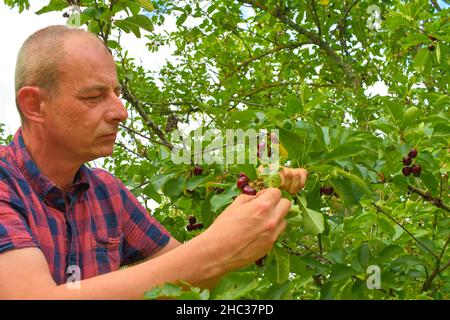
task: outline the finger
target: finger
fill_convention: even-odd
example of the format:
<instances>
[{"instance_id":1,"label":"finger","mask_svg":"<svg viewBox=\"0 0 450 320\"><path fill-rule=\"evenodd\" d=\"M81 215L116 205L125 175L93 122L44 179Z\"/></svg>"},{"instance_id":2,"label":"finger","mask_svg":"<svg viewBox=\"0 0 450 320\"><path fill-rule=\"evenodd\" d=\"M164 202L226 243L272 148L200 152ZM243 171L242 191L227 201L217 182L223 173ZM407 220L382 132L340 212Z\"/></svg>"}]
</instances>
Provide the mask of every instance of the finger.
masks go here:
<instances>
[{"instance_id":1,"label":"finger","mask_svg":"<svg viewBox=\"0 0 450 320\"><path fill-rule=\"evenodd\" d=\"M290 209L292 204L288 199L284 198L282 198L277 204L274 209L274 214L277 218L279 222L283 220L289 212Z\"/></svg>"},{"instance_id":2,"label":"finger","mask_svg":"<svg viewBox=\"0 0 450 320\"><path fill-rule=\"evenodd\" d=\"M299 169L301 173L301 178L300 189L303 189L305 187L308 175L308 171L304 169L300 168L302 169Z\"/></svg>"},{"instance_id":3,"label":"finger","mask_svg":"<svg viewBox=\"0 0 450 320\"><path fill-rule=\"evenodd\" d=\"M285 188L286 184L286 178L284 173L284 169L285 169L283 166L282 170L279 171L280 180L281 180L280 184L280 188Z\"/></svg>"},{"instance_id":4,"label":"finger","mask_svg":"<svg viewBox=\"0 0 450 320\"><path fill-rule=\"evenodd\" d=\"M284 176L285 180L285 183L283 187L286 190L290 190L293 180L293 170L288 168L283 168L282 172Z\"/></svg>"},{"instance_id":5,"label":"finger","mask_svg":"<svg viewBox=\"0 0 450 320\"><path fill-rule=\"evenodd\" d=\"M248 195L244 194L240 194L242 195L237 196L233 203L233 205L237 205L239 206L245 204L249 202L255 198L255 196Z\"/></svg>"},{"instance_id":6,"label":"finger","mask_svg":"<svg viewBox=\"0 0 450 320\"><path fill-rule=\"evenodd\" d=\"M289 190L288 190L291 194L295 194L299 192L304 186L305 180L306 182L306 177L303 179L304 174L303 169L294 169L293 176L293 180Z\"/></svg>"},{"instance_id":7,"label":"finger","mask_svg":"<svg viewBox=\"0 0 450 320\"><path fill-rule=\"evenodd\" d=\"M261 201L263 198L265 201L269 201L270 203L277 204L280 200L282 195L280 190L277 188L267 188L261 191L260 191L259 195L256 196L257 200L254 196L253 198L254 200Z\"/></svg>"},{"instance_id":8,"label":"finger","mask_svg":"<svg viewBox=\"0 0 450 320\"><path fill-rule=\"evenodd\" d=\"M282 220L277 226L274 232L274 235L276 239L280 236L280 234L284 231L287 226L287 224L286 220Z\"/></svg>"}]
</instances>

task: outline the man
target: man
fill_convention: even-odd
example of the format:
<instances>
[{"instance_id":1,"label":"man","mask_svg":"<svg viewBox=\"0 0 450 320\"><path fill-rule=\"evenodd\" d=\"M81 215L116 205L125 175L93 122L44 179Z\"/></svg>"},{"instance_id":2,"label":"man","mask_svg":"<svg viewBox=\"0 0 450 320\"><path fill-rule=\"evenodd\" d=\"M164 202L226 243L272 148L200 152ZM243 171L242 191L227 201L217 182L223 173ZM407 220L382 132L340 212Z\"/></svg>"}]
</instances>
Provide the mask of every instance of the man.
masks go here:
<instances>
[{"instance_id":1,"label":"man","mask_svg":"<svg viewBox=\"0 0 450 320\"><path fill-rule=\"evenodd\" d=\"M35 32L24 44L19 52L16 69L16 100L22 123L11 145L0 148L0 299L141 299L146 291L157 285L184 280L198 286L211 288L223 274L247 266L266 254L286 225L284 218L290 207L290 201L281 198L279 189L266 189L255 196L241 195L224 211L208 229L190 241L180 245L154 218L150 216L120 181L104 170L87 168L83 163L112 154L119 123L127 120L127 112L119 98L120 92L114 60L101 41L88 32L61 26L52 26ZM305 185L306 170L284 168L281 175L284 188L295 194ZM79 286L66 285L73 279L80 279ZM124 265L131 265L126 268L118 269Z\"/></svg>"}]
</instances>

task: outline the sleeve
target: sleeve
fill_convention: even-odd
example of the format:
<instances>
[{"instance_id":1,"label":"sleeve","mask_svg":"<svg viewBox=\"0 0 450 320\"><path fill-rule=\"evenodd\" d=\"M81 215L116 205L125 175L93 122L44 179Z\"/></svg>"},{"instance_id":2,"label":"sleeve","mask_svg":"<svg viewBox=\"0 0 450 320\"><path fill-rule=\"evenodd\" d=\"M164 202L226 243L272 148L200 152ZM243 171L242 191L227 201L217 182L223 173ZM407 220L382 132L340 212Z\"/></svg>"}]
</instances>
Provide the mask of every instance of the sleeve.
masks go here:
<instances>
[{"instance_id":1,"label":"sleeve","mask_svg":"<svg viewBox=\"0 0 450 320\"><path fill-rule=\"evenodd\" d=\"M0 254L8 250L30 247L39 247L27 223L20 213L18 209L21 205L21 201L13 194L5 190L5 185L0 183Z\"/></svg>"},{"instance_id":2,"label":"sleeve","mask_svg":"<svg viewBox=\"0 0 450 320\"><path fill-rule=\"evenodd\" d=\"M125 186L121 181L118 181L124 210L122 219L123 223L123 235L122 258L121 265L127 265L141 260L150 256L168 243L170 239L170 233L152 216L145 209L136 198Z\"/></svg>"}]
</instances>

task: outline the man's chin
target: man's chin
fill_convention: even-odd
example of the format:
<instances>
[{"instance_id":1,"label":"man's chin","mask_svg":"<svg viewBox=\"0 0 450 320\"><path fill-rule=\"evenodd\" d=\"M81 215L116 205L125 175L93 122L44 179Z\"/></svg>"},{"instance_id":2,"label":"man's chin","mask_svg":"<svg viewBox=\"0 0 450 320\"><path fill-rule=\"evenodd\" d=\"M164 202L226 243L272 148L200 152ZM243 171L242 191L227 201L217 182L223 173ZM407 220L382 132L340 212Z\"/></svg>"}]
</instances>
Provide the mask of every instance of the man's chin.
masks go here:
<instances>
[{"instance_id":1,"label":"man's chin","mask_svg":"<svg viewBox=\"0 0 450 320\"><path fill-rule=\"evenodd\" d=\"M113 148L107 149L106 148L102 150L97 150L99 151L95 153L90 155L89 159L86 162L92 161L98 159L98 158L102 158L111 156L113 152Z\"/></svg>"}]
</instances>

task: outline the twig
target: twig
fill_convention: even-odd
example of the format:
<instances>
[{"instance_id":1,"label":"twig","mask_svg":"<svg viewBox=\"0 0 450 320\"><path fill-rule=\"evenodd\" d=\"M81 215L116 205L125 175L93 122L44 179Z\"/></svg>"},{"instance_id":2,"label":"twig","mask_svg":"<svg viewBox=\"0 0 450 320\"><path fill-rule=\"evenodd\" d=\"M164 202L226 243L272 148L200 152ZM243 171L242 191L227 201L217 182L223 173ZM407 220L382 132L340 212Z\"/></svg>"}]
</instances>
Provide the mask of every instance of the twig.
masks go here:
<instances>
[{"instance_id":1,"label":"twig","mask_svg":"<svg viewBox=\"0 0 450 320\"><path fill-rule=\"evenodd\" d=\"M152 131L154 133L160 138L162 142L161 144L165 146L171 150L173 149L173 145L168 141L165 135L158 127L150 118L143 108L140 101L134 97L127 87L126 81L123 87L123 96L138 112L144 121L145 125L149 127Z\"/></svg>"},{"instance_id":2,"label":"twig","mask_svg":"<svg viewBox=\"0 0 450 320\"><path fill-rule=\"evenodd\" d=\"M427 278L422 287L422 292L426 291L430 289L433 281L437 276L450 266L450 259L441 269L440 266L440 262L443 257L443 256L450 241L450 236L449 236L446 241L444 245L440 255L437 260L435 269L431 275Z\"/></svg>"},{"instance_id":3,"label":"twig","mask_svg":"<svg viewBox=\"0 0 450 320\"><path fill-rule=\"evenodd\" d=\"M116 142L116 144L120 146L130 152L138 156L146 159L150 161L151 161L153 160L148 157L149 156L143 155L132 150L126 146L122 143L120 142Z\"/></svg>"},{"instance_id":4,"label":"twig","mask_svg":"<svg viewBox=\"0 0 450 320\"><path fill-rule=\"evenodd\" d=\"M443 10L442 9L439 4L436 0L431 0L432 5L439 11Z\"/></svg>"},{"instance_id":5,"label":"twig","mask_svg":"<svg viewBox=\"0 0 450 320\"><path fill-rule=\"evenodd\" d=\"M428 192L424 190L418 188L412 185L408 185L408 190L409 190L414 193L418 194L427 201L431 202L431 203L437 207L445 210L449 212L450 212L450 206L442 202L441 198L436 198L434 197Z\"/></svg>"},{"instance_id":6,"label":"twig","mask_svg":"<svg viewBox=\"0 0 450 320\"><path fill-rule=\"evenodd\" d=\"M430 249L426 246L408 230L400 223L393 218L392 216L387 213L382 209L374 202L373 201L373 206L375 207L377 211L383 214L393 221L396 224L400 227L411 237L420 245L427 251L437 260L440 258Z\"/></svg>"},{"instance_id":7,"label":"twig","mask_svg":"<svg viewBox=\"0 0 450 320\"><path fill-rule=\"evenodd\" d=\"M225 82L226 80L236 73L241 69L247 66L251 63L264 57L275 53L286 49L294 49L300 47L304 45L311 44L311 42L307 41L303 42L296 43L280 45L274 48L273 49L255 56L253 56L248 59L240 64L234 69L232 71L225 75L224 79L221 80L221 83Z\"/></svg>"},{"instance_id":8,"label":"twig","mask_svg":"<svg viewBox=\"0 0 450 320\"><path fill-rule=\"evenodd\" d=\"M319 35L313 32L307 30L301 26L291 20L285 15L278 10L270 10L267 6L256 0L239 0L239 1L250 5L253 7L258 8L268 13L293 29L306 37L314 44L318 45L327 55L330 58L339 66L343 69L346 76L348 80L350 80L349 86L361 86L361 80L359 76L355 74L350 65L347 64L333 49L329 43L321 39Z\"/></svg>"}]
</instances>

